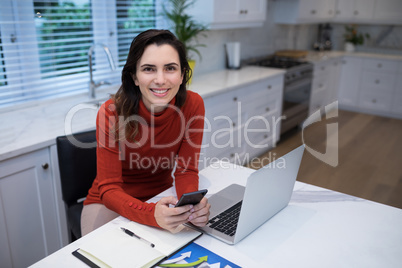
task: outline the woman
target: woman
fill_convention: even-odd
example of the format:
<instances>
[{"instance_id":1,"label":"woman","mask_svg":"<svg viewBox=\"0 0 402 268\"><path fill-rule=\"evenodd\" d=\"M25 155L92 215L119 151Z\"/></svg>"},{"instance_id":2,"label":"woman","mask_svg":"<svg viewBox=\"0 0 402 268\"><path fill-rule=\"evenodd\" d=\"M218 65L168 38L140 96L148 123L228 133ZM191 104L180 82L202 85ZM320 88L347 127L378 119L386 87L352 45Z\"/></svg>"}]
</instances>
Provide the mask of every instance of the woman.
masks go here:
<instances>
[{"instance_id":1,"label":"woman","mask_svg":"<svg viewBox=\"0 0 402 268\"><path fill-rule=\"evenodd\" d=\"M148 30L138 35L132 42L126 63L122 72L122 85L114 96L101 106L97 118L97 175L85 201L81 219L82 236L120 215L140 223L160 227L173 232L183 223L190 222L197 226L204 226L208 220L210 206L206 197L197 205L190 205L174 208L178 198L172 196L163 198L155 204L144 202L173 185L172 172L174 168L175 187L178 197L187 192L197 191L198 187L198 160L204 125L204 106L202 98L198 94L186 90L186 84L191 75L191 70L187 64L185 46L168 30Z\"/></svg>"}]
</instances>

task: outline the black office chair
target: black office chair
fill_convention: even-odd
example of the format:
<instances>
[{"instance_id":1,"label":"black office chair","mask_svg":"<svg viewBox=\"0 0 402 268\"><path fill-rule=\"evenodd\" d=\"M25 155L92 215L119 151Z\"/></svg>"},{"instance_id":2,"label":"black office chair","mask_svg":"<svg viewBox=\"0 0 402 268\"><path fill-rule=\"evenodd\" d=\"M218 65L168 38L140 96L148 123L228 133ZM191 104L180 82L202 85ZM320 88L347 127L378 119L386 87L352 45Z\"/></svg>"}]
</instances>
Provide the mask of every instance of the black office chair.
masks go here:
<instances>
[{"instance_id":1,"label":"black office chair","mask_svg":"<svg viewBox=\"0 0 402 268\"><path fill-rule=\"evenodd\" d=\"M89 190L96 176L96 130L73 134L68 136L61 136L56 138L62 193L62 197L65 203L70 242L71 242L81 237L81 225L80 227L81 214L83 207L82 199L87 196Z\"/></svg>"}]
</instances>

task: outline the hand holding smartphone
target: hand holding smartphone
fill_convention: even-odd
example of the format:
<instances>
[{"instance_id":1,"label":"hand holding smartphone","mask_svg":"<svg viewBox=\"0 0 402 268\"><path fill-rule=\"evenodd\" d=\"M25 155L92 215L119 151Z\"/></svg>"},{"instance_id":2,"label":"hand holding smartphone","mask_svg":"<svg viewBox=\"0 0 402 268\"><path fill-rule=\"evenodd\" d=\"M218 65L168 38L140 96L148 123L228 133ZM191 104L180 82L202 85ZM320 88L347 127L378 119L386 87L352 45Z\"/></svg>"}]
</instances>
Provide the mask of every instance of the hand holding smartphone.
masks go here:
<instances>
[{"instance_id":1,"label":"hand holding smartphone","mask_svg":"<svg viewBox=\"0 0 402 268\"><path fill-rule=\"evenodd\" d=\"M185 205L190 204L194 205L199 203L206 194L208 190L205 189L201 190L183 194L180 199L175 206L176 207L182 206Z\"/></svg>"}]
</instances>

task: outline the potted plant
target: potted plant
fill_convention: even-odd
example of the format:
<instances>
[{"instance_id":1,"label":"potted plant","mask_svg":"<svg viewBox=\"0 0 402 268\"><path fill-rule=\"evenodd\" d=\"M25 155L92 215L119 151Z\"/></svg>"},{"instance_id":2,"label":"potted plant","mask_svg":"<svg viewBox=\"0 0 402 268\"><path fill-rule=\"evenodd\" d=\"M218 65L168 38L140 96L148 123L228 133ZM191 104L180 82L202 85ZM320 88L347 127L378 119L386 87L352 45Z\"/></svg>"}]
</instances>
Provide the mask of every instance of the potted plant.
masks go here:
<instances>
[{"instance_id":1,"label":"potted plant","mask_svg":"<svg viewBox=\"0 0 402 268\"><path fill-rule=\"evenodd\" d=\"M370 36L367 32L366 34L360 33L357 32L357 26L355 25L346 25L345 28L345 34L343 35L345 40L345 50L349 52L351 52L355 51L355 46L357 45L361 45L364 43L365 39L369 39L371 37Z\"/></svg>"},{"instance_id":2,"label":"potted plant","mask_svg":"<svg viewBox=\"0 0 402 268\"><path fill-rule=\"evenodd\" d=\"M190 56L190 52L193 52L198 55L200 59L202 58L200 53L198 49L200 47L205 47L205 44L200 44L197 39L198 35L206 36L205 31L207 30L207 26L200 23L196 22L192 16L187 14L186 12L190 6L194 4L196 0L169 0L168 3L169 3L168 7L163 6L163 12L167 19L170 21L172 29L177 38L183 43L186 49L188 61L191 69L194 69L195 64L195 60ZM191 80L188 82L191 83Z\"/></svg>"}]
</instances>

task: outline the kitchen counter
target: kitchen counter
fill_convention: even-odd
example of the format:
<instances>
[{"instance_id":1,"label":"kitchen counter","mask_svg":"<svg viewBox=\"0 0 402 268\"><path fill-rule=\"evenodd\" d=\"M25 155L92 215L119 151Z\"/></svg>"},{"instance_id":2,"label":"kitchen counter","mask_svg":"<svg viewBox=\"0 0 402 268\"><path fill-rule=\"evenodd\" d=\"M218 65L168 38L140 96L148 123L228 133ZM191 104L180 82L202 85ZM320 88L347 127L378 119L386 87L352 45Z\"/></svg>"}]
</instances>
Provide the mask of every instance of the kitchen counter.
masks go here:
<instances>
[{"instance_id":1,"label":"kitchen counter","mask_svg":"<svg viewBox=\"0 0 402 268\"><path fill-rule=\"evenodd\" d=\"M309 61L313 63L316 63L321 61L339 57L344 56L349 56L373 58L384 59L397 60L401 60L402 62L402 56L398 55L382 54L371 53L361 52L357 52L335 51L324 51L320 52L316 51L309 51L308 54L303 60Z\"/></svg>"},{"instance_id":2,"label":"kitchen counter","mask_svg":"<svg viewBox=\"0 0 402 268\"><path fill-rule=\"evenodd\" d=\"M43 104L20 109L15 109L0 114L0 149L0 161L53 145L56 137L74 132L79 132L95 128L95 122L98 109L96 103L103 102L109 93L114 93L119 87L109 87L104 90L96 93L101 97L92 104L86 103L91 100L84 95L73 97L68 97L55 101L44 101ZM266 78L284 74L284 70L256 67L251 67L247 66L239 70L224 70L204 75L198 77L194 77L193 82L189 89L198 93L204 98L210 97L223 92L232 90L240 86L244 86L250 83L256 82Z\"/></svg>"}]
</instances>

